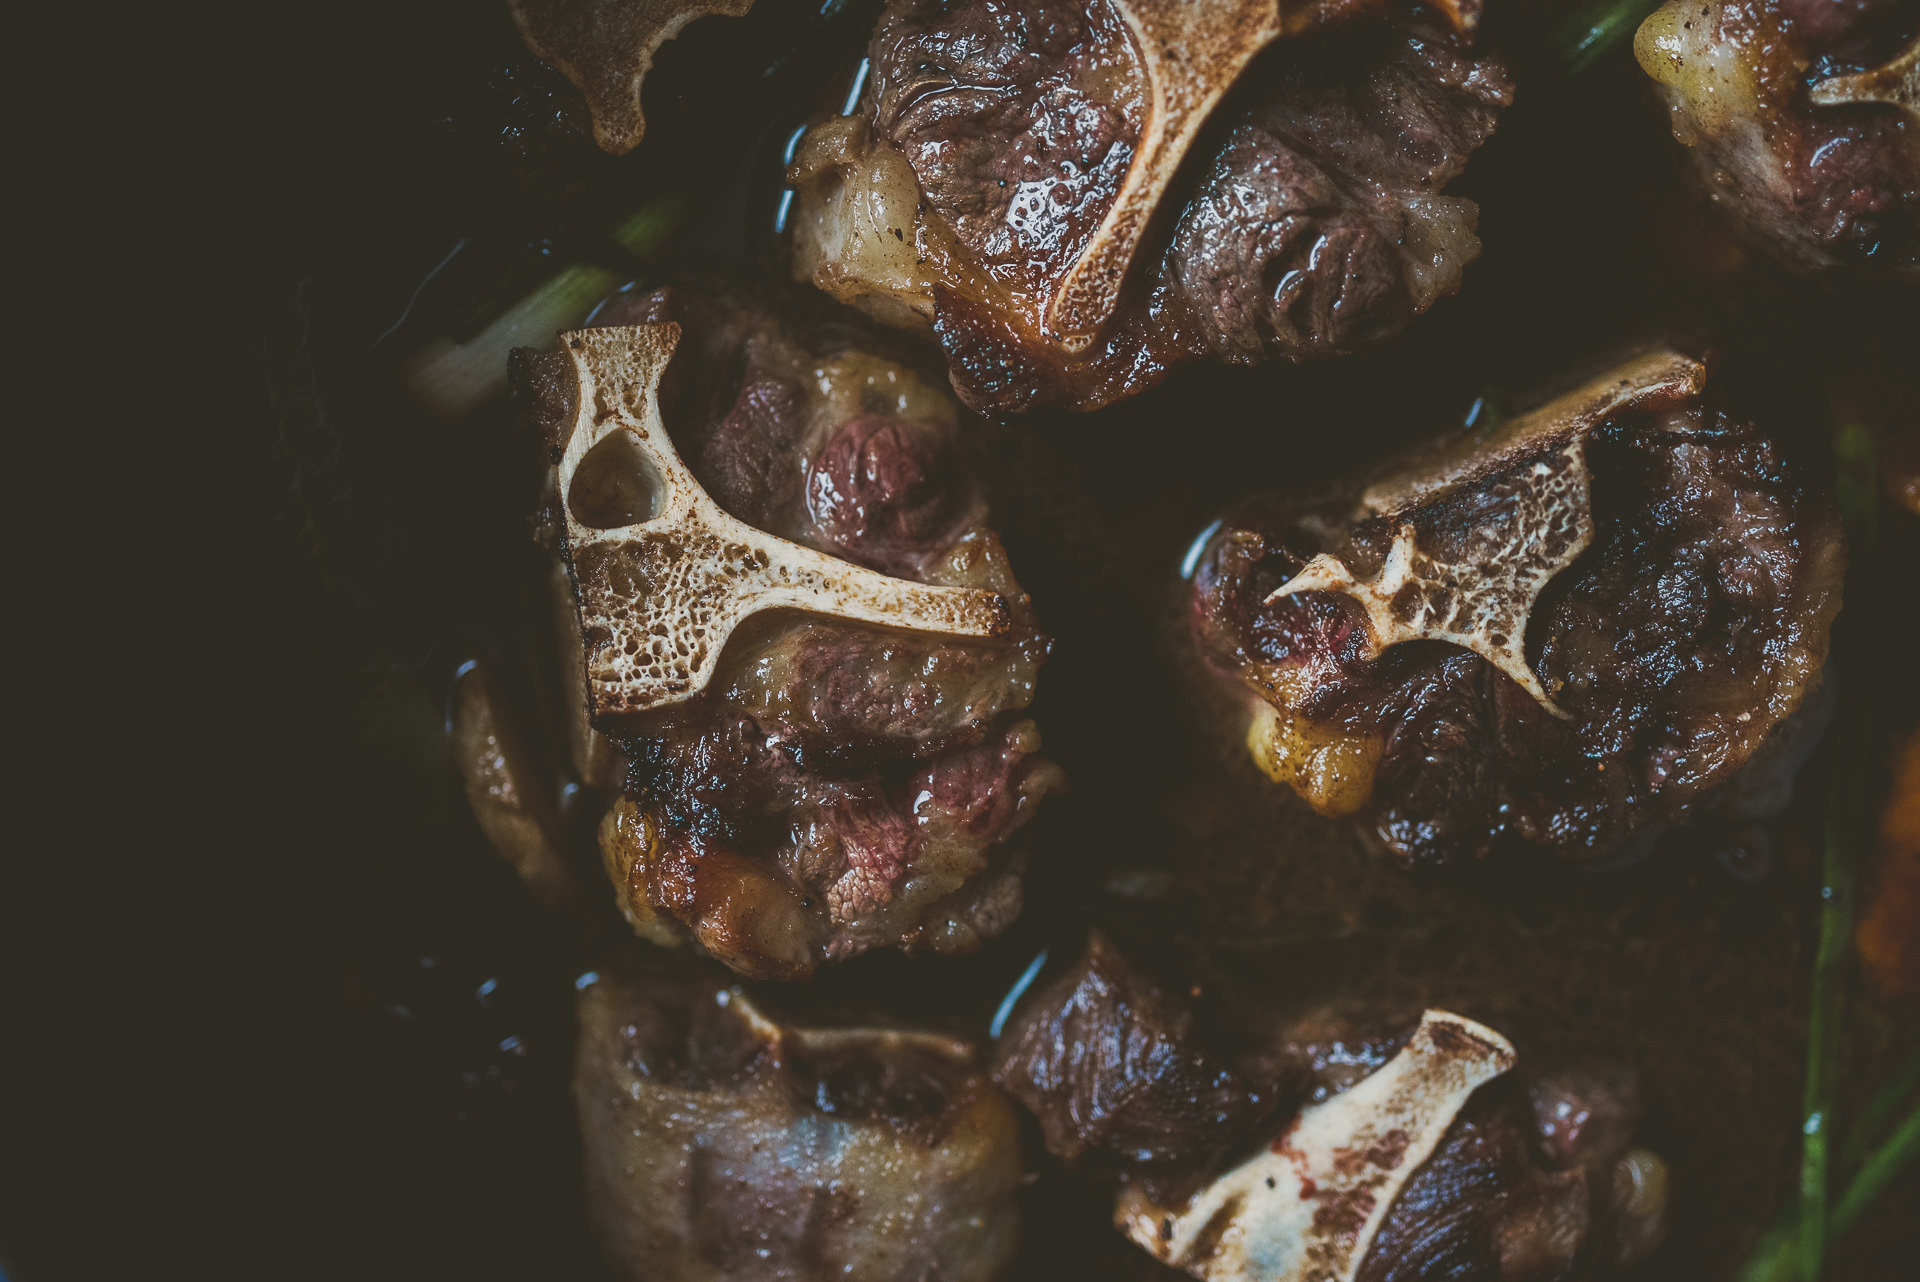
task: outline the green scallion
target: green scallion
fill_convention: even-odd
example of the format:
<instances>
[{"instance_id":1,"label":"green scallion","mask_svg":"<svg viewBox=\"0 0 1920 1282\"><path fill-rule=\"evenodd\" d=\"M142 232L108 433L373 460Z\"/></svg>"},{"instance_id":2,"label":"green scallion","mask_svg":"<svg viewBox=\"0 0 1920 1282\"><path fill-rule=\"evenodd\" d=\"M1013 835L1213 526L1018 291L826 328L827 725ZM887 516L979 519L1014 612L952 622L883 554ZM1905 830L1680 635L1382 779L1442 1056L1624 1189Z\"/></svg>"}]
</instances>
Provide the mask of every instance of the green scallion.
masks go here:
<instances>
[{"instance_id":1,"label":"green scallion","mask_svg":"<svg viewBox=\"0 0 1920 1282\"><path fill-rule=\"evenodd\" d=\"M619 283L616 277L599 267L578 265L565 269L519 300L469 341L457 344L443 338L423 349L410 362L405 373L406 386L415 399L437 417L450 420L462 417L506 388L508 354L515 346L540 346L550 342L558 332L579 325L593 306Z\"/></svg>"},{"instance_id":2,"label":"green scallion","mask_svg":"<svg viewBox=\"0 0 1920 1282\"><path fill-rule=\"evenodd\" d=\"M1662 0L1600 0L1584 7L1558 27L1549 40L1570 74L1577 74L1593 66L1623 41L1629 39L1649 14L1661 4Z\"/></svg>"},{"instance_id":3,"label":"green scallion","mask_svg":"<svg viewBox=\"0 0 1920 1282\"><path fill-rule=\"evenodd\" d=\"M687 215L686 203L676 196L653 201L620 223L611 234L611 239L638 259L649 260L679 230Z\"/></svg>"}]
</instances>

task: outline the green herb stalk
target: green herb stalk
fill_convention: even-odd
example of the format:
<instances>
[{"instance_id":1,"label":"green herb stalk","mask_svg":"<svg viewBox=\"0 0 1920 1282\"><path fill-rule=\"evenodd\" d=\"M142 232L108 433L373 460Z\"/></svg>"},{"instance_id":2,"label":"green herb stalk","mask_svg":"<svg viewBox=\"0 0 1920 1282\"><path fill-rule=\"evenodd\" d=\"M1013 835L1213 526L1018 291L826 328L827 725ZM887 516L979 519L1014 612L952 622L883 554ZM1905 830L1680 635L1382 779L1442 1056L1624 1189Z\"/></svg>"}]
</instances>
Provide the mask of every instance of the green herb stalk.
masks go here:
<instances>
[{"instance_id":1,"label":"green herb stalk","mask_svg":"<svg viewBox=\"0 0 1920 1282\"><path fill-rule=\"evenodd\" d=\"M1597 63L1623 41L1631 38L1640 25L1663 0L1599 0L1586 6L1559 26L1549 40L1570 74L1578 74Z\"/></svg>"}]
</instances>

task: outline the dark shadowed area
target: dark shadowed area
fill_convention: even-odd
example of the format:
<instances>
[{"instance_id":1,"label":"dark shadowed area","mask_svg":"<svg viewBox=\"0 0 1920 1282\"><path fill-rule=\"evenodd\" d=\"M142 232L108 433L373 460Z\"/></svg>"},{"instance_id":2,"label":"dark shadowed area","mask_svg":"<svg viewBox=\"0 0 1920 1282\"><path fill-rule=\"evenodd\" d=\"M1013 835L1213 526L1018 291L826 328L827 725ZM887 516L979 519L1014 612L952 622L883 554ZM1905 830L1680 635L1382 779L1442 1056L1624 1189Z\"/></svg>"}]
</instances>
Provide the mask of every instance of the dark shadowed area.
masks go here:
<instances>
[{"instance_id":1,"label":"dark shadowed area","mask_svg":"<svg viewBox=\"0 0 1920 1282\"><path fill-rule=\"evenodd\" d=\"M204 482L232 501L222 521L242 606L210 664L248 678L220 730L121 728L111 769L189 754L189 807L211 814L204 847L130 833L104 843L143 872L115 901L141 915L148 878L170 882L146 924L193 960L176 973L131 944L102 945L58 998L85 1067L36 1078L0 1215L0 1260L14 1282L110 1277L597 1279L605 1275L587 1225L569 1085L579 978L638 949L598 869L591 813L570 811L567 843L586 890L577 914L542 909L481 837L448 754L446 701L460 665L484 657L542 760L560 758L547 560L528 533L541 479L541 448L501 398L451 423L428 416L404 391L405 362L436 339L462 340L562 267L589 264L622 281L723 273L786 289L773 228L788 137L857 59L878 4L764 1L747 20L707 19L664 48L646 87L647 139L623 158L597 152L563 80L524 52L503 3L412 2L236 27L257 81L232 164L249 301L205 358L248 402L248 430ZM1510 410L1633 345L1668 337L1715 353L1714 386L1818 486L1829 484L1835 422L1920 423L1920 309L1891 285L1786 279L1745 263L1684 189L1666 125L1625 52L1568 81L1544 50L1539 19L1493 5L1485 35L1508 51L1516 100L1455 187L1480 203L1483 251L1463 286L1384 348L1306 367L1186 365L1149 392L1087 417L1049 411L976 425L969 442L1012 565L1055 645L1031 712L1071 783L1022 832L1031 859L1024 916L974 957L862 956L800 986L749 985L783 1017L879 1013L982 1039L1005 992L1043 949L1042 985L1078 956L1090 925L1192 987L1206 1020L1276 1019L1335 1003L1412 1012L1437 1004L1499 1027L1534 1062L1623 1061L1639 1070L1648 1108L1641 1139L1671 1163L1673 1233L1635 1277L1726 1278L1796 1194L1806 1030L1832 744L1815 750L1787 813L1760 831L1676 830L1626 870L1420 880L1400 872L1254 768L1188 643L1182 559L1212 520L1256 491L1303 492L1461 422L1483 400ZM1882 565L1908 567L1849 600L1834 637L1842 703L1874 710L1870 794L1883 796L1887 749L1920 715L1911 594L1920 522L1883 501ZM1011 1278L1174 1278L1110 1230L1110 1205L1045 1155L1028 1118L1024 1243ZM1920 1249L1920 1172L1909 1171L1829 1259L1835 1282L1904 1279ZM1851 991L1840 1099L1851 1109L1914 1048L1920 1020ZM644 262L610 236L633 214L670 198L685 212L676 235Z\"/></svg>"}]
</instances>

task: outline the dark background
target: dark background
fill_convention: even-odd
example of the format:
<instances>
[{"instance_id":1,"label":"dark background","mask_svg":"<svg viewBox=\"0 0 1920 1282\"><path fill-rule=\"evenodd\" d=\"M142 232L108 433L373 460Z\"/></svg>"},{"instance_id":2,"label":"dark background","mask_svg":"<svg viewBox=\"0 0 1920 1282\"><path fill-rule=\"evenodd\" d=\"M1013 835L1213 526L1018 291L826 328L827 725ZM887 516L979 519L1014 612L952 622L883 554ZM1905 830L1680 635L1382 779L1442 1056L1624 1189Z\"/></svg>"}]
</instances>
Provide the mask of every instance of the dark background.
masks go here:
<instances>
[{"instance_id":1,"label":"dark background","mask_svg":"<svg viewBox=\"0 0 1920 1282\"><path fill-rule=\"evenodd\" d=\"M72 31L17 41L45 82L22 125L20 265L48 301L13 360L16 414L16 731L1 941L0 1261L19 1282L119 1276L593 1278L599 1269L579 1208L568 1076L571 978L618 947L604 911L573 921L541 913L472 829L437 735L450 664L476 649L497 658L536 724L544 673L525 523L538 461L503 410L443 426L407 406L396 367L430 338L461 335L567 261L639 275L723 264L769 274L779 146L860 42L863 11L766 1L747 23L705 22L668 47L648 87L649 140L629 158L602 157L495 3L79 14ZM1089 918L1176 955L1220 989L1458 1004L1547 1055L1624 1054L1652 1083L1651 1134L1676 1167L1676 1233L1647 1276L1723 1277L1792 1193L1827 750L1810 762L1764 877L1737 879L1711 837L1677 840L1625 875L1568 886L1414 887L1256 780L1198 709L1170 626L1181 552L1217 511L1252 488L1299 488L1454 423L1480 395L1511 400L1622 345L1672 333L1721 351L1717 387L1765 421L1823 484L1835 412L1912 429L1920 338L1911 298L1851 282L1791 283L1745 268L1676 185L1666 130L1625 56L1565 82L1539 48L1536 18L1508 26L1521 97L1459 187L1482 202L1485 249L1465 288L1381 354L1307 370L1189 371L1148 396L1086 420L1039 416L979 432L1003 537L1058 646L1035 713L1076 789L1041 812L1028 914L976 960L858 963L820 988L884 1003L910 993L942 1019L974 1027L1039 947L1069 952ZM1850 603L1837 640L1847 698L1876 709L1875 756L1914 715L1910 582L1896 572ZM1145 1267L1051 1169L1029 1207L1027 1274ZM1833 1278L1903 1277L1916 1243L1912 1173L1834 1261ZM1914 1016L1853 994L1848 1099L1914 1043ZM606 230L660 195L689 202L688 230L659 264L623 261ZM1146 906L1108 892L1116 870L1177 887ZM469 245L387 340L420 280L463 237ZM1892 517L1883 564L1912 565L1914 522Z\"/></svg>"}]
</instances>

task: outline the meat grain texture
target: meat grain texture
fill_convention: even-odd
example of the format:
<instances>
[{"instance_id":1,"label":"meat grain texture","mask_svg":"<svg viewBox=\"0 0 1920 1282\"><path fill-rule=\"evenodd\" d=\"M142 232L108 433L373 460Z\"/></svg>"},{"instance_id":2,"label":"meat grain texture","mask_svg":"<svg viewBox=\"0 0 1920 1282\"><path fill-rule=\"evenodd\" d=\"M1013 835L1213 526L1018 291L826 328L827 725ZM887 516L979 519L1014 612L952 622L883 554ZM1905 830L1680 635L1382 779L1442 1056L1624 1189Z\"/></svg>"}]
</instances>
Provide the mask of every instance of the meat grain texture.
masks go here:
<instances>
[{"instance_id":1,"label":"meat grain texture","mask_svg":"<svg viewBox=\"0 0 1920 1282\"><path fill-rule=\"evenodd\" d=\"M601 326L677 320L684 336L660 387L664 421L681 455L720 506L755 527L901 579L997 592L1013 614L1006 637L977 642L778 611L752 616L736 630L710 686L695 699L598 728L622 741L629 766L621 795L601 827L602 852L631 922L657 943L692 939L737 971L766 978L805 978L819 964L883 947L964 953L1006 927L1021 909L1021 855L1004 844L1061 776L1043 757L1034 723L1021 717L1048 649L959 456L956 406L907 367L836 340L819 351L800 342L767 312L682 290L637 290L611 299L592 319ZM571 418L532 355L519 372L538 419Z\"/></svg>"},{"instance_id":2,"label":"meat grain texture","mask_svg":"<svg viewBox=\"0 0 1920 1282\"><path fill-rule=\"evenodd\" d=\"M1082 958L1026 1004L999 1042L994 1077L1038 1118L1050 1152L1084 1168L1099 1170L1162 1206L1182 1203L1233 1164L1283 1138L1299 1110L1340 1096L1386 1064L1405 1044L1414 1020L1321 1010L1230 1038L1200 1033L1189 1001L1138 972L1114 946L1096 934ZM1496 1276L1511 1281L1602 1277L1652 1251L1664 1231L1666 1193L1661 1159L1630 1145L1643 1108L1634 1074L1616 1066L1591 1063L1541 1074L1526 1067L1478 1089L1450 1122L1438 1147L1401 1187L1359 1265L1356 1277L1370 1281Z\"/></svg>"},{"instance_id":3,"label":"meat grain texture","mask_svg":"<svg viewBox=\"0 0 1920 1282\"><path fill-rule=\"evenodd\" d=\"M1372 841L1410 868L1470 863L1500 850L1579 862L1619 860L1645 849L1663 826L1736 803L1748 818L1786 800L1734 794L1742 767L1798 760L1820 725L1819 686L1845 563L1840 525L1825 502L1809 494L1765 435L1695 398L1662 394L1646 403L1573 416L1530 439L1465 446L1466 463L1416 463L1400 486L1412 500L1384 514L1362 500L1359 484L1321 505L1254 504L1225 521L1196 574L1191 616L1201 653L1252 693L1249 744L1261 766L1328 815L1354 815ZM1410 639L1381 648L1375 623L1352 596L1333 591L1274 592L1323 554L1364 580L1384 581L1411 549L1444 563L1486 566L1486 547L1537 534L1520 519L1526 493L1572 449L1588 474L1591 542L1527 601L1514 638L1549 705L1479 653L1440 639ZM1437 585L1412 581L1388 608L1411 610ZM1422 492L1422 473L1447 481Z\"/></svg>"},{"instance_id":4,"label":"meat grain texture","mask_svg":"<svg viewBox=\"0 0 1920 1282\"><path fill-rule=\"evenodd\" d=\"M1083 348L1046 333L1046 305L1097 235L1139 153L1154 98L1110 1L990 0L961 5L894 0L870 44L874 75L856 113L811 128L789 175L801 194L794 273L890 322L931 330L943 349L959 397L980 411L1017 411L1048 403L1089 411L1140 392L1190 360L1310 362L1380 344L1459 285L1478 249L1476 205L1443 192L1493 130L1513 91L1500 61L1471 47L1477 10L1449 26L1405 5L1333 4L1306 10L1250 72L1184 163L1196 179L1170 188L1137 252L1114 313Z\"/></svg>"}]
</instances>

